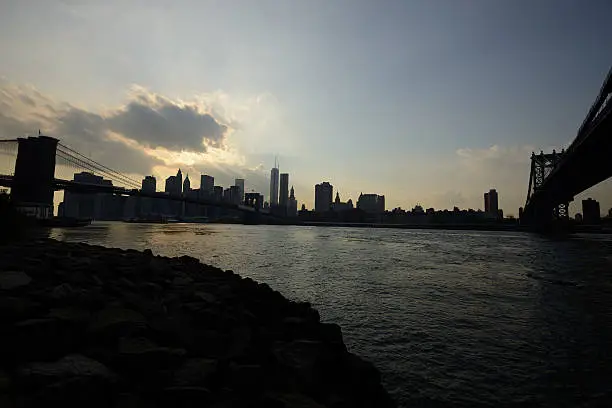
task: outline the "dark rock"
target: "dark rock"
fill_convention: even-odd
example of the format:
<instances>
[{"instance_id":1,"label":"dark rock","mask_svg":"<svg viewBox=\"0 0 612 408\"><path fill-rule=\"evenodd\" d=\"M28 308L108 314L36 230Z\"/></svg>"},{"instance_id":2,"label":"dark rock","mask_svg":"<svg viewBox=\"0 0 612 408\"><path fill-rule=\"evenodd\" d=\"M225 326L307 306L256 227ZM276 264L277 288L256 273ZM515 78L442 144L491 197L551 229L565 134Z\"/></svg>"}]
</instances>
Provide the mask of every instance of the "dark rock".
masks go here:
<instances>
[{"instance_id":1,"label":"dark rock","mask_svg":"<svg viewBox=\"0 0 612 408\"><path fill-rule=\"evenodd\" d=\"M196 327L186 327L180 324L178 328L184 346L191 355L199 357L221 358L227 356L228 342L229 336L221 331Z\"/></svg>"},{"instance_id":2,"label":"dark rock","mask_svg":"<svg viewBox=\"0 0 612 408\"><path fill-rule=\"evenodd\" d=\"M118 281L118 284L126 288L133 289L137 288L136 287L136 285L130 280L125 277L121 277Z\"/></svg>"},{"instance_id":3,"label":"dark rock","mask_svg":"<svg viewBox=\"0 0 612 408\"><path fill-rule=\"evenodd\" d=\"M12 384L11 385L11 380L7 373L5 371L1 370L0 371L0 395L3 395L7 393L10 389Z\"/></svg>"},{"instance_id":4,"label":"dark rock","mask_svg":"<svg viewBox=\"0 0 612 408\"><path fill-rule=\"evenodd\" d=\"M24 320L35 317L40 312L42 308L40 304L24 297L8 297L0 296L0 322L12 322Z\"/></svg>"},{"instance_id":5,"label":"dark rock","mask_svg":"<svg viewBox=\"0 0 612 408\"><path fill-rule=\"evenodd\" d=\"M274 353L280 365L289 376L295 379L301 391L309 395L320 396L329 391L336 380L336 376L338 373L338 362L341 358L322 342L305 340L297 340L292 342L278 345L274 348Z\"/></svg>"},{"instance_id":6,"label":"dark rock","mask_svg":"<svg viewBox=\"0 0 612 408\"><path fill-rule=\"evenodd\" d=\"M175 277L172 281L172 285L175 286L184 286L193 284L193 279L185 275L180 275Z\"/></svg>"},{"instance_id":7,"label":"dark rock","mask_svg":"<svg viewBox=\"0 0 612 408\"><path fill-rule=\"evenodd\" d=\"M162 293L163 289L160 285L152 282L147 282L140 284L139 289L143 294L152 295L158 295Z\"/></svg>"},{"instance_id":8,"label":"dark rock","mask_svg":"<svg viewBox=\"0 0 612 408\"><path fill-rule=\"evenodd\" d=\"M119 354L120 362L128 371L146 372L150 370L159 370L177 367L183 359L186 353L184 349L175 349L159 346L147 338L141 337L137 338L121 338L119 342Z\"/></svg>"},{"instance_id":9,"label":"dark rock","mask_svg":"<svg viewBox=\"0 0 612 408\"><path fill-rule=\"evenodd\" d=\"M1 360L8 362L19 362L39 360L47 361L56 359L73 350L77 349L82 340L78 328L70 323L53 318L39 318L26 320L3 329L2 338L4 344L0 351Z\"/></svg>"},{"instance_id":10,"label":"dark rock","mask_svg":"<svg viewBox=\"0 0 612 408\"><path fill-rule=\"evenodd\" d=\"M59 381L77 377L86 378L86 377L99 379L105 382L112 382L116 381L116 375L101 363L97 361L78 354L69 355L55 362L39 362L33 363L20 367L17 371L17 380L20 386L37 387L51 384Z\"/></svg>"},{"instance_id":11,"label":"dark rock","mask_svg":"<svg viewBox=\"0 0 612 408\"><path fill-rule=\"evenodd\" d=\"M229 385L236 390L247 390L252 393L257 391L261 392L264 390L265 380L265 371L261 365L249 364L247 365L231 364L229 368Z\"/></svg>"},{"instance_id":12,"label":"dark rock","mask_svg":"<svg viewBox=\"0 0 612 408\"><path fill-rule=\"evenodd\" d=\"M71 322L77 324L83 324L89 322L91 315L88 310L81 309L74 307L67 307L63 308L59 308L51 309L46 317L57 319L63 321Z\"/></svg>"},{"instance_id":13,"label":"dark rock","mask_svg":"<svg viewBox=\"0 0 612 408\"><path fill-rule=\"evenodd\" d=\"M104 282L96 275L94 273L91 277L93 281L94 284L98 286L104 286Z\"/></svg>"},{"instance_id":14,"label":"dark rock","mask_svg":"<svg viewBox=\"0 0 612 408\"><path fill-rule=\"evenodd\" d=\"M114 384L110 384L98 378L86 377L78 377L65 380L62 380L42 388L20 400L17 406L24 407L59 406L65 408L72 407L76 408L85 406L95 408L103 408L114 407L117 389Z\"/></svg>"},{"instance_id":15,"label":"dark rock","mask_svg":"<svg viewBox=\"0 0 612 408\"><path fill-rule=\"evenodd\" d=\"M152 253L151 249L146 249L143 251L143 255L148 258L152 258L153 257L153 253Z\"/></svg>"},{"instance_id":16,"label":"dark rock","mask_svg":"<svg viewBox=\"0 0 612 408\"><path fill-rule=\"evenodd\" d=\"M19 288L24 287L30 284L32 280L25 272L19 271L5 271L0 273L0 289L5 290L11 290Z\"/></svg>"},{"instance_id":17,"label":"dark rock","mask_svg":"<svg viewBox=\"0 0 612 408\"><path fill-rule=\"evenodd\" d=\"M244 355L247 351L251 343L252 335L251 329L245 326L232 329L230 335L230 343L228 351L228 356L232 357L236 357Z\"/></svg>"},{"instance_id":18,"label":"dark rock","mask_svg":"<svg viewBox=\"0 0 612 408\"><path fill-rule=\"evenodd\" d=\"M211 304L213 304L217 302L217 298L212 294L206 292L200 291L199 291L195 293L196 297L205 302Z\"/></svg>"},{"instance_id":19,"label":"dark rock","mask_svg":"<svg viewBox=\"0 0 612 408\"><path fill-rule=\"evenodd\" d=\"M68 283L63 283L58 285L51 290L50 297L56 300L71 300L79 296L82 293L78 290L76 290Z\"/></svg>"},{"instance_id":20,"label":"dark rock","mask_svg":"<svg viewBox=\"0 0 612 408\"><path fill-rule=\"evenodd\" d=\"M196 258L184 255L178 258L178 260L183 264L189 265L190 264L196 264L196 265L200 263L200 261Z\"/></svg>"},{"instance_id":21,"label":"dark rock","mask_svg":"<svg viewBox=\"0 0 612 408\"><path fill-rule=\"evenodd\" d=\"M209 386L213 381L218 370L218 361L213 359L197 358L189 358L174 374L174 384L178 386Z\"/></svg>"},{"instance_id":22,"label":"dark rock","mask_svg":"<svg viewBox=\"0 0 612 408\"><path fill-rule=\"evenodd\" d=\"M302 394L296 393L271 393L266 395L267 401L266 401L268 405L264 405L269 407L290 408L326 408L325 406L320 404L308 397Z\"/></svg>"},{"instance_id":23,"label":"dark rock","mask_svg":"<svg viewBox=\"0 0 612 408\"><path fill-rule=\"evenodd\" d=\"M104 340L111 338L116 338L122 335L127 336L142 332L147 326L147 322L144 316L140 313L134 310L117 307L108 307L99 312L94 322L90 325L89 329L92 334L98 336Z\"/></svg>"},{"instance_id":24,"label":"dark rock","mask_svg":"<svg viewBox=\"0 0 612 408\"><path fill-rule=\"evenodd\" d=\"M207 406L211 394L208 388L191 386L192 387L169 387L164 389L157 397L157 406L162 407L192 408L199 408Z\"/></svg>"}]
</instances>

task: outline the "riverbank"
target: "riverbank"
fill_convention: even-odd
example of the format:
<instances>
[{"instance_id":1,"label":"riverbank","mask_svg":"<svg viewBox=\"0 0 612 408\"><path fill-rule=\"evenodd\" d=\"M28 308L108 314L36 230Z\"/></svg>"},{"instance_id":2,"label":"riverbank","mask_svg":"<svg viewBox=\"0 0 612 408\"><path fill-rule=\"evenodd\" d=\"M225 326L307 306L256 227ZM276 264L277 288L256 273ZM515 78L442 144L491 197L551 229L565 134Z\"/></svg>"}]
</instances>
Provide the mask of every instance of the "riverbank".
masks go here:
<instances>
[{"instance_id":1,"label":"riverbank","mask_svg":"<svg viewBox=\"0 0 612 408\"><path fill-rule=\"evenodd\" d=\"M346 351L339 325L320 322L319 315L309 304L289 301L266 285L201 263L190 257L170 258L155 256L149 251L122 250L43 239L24 243L11 243L0 246L0 335L4 342L0 352L0 405L22 407L47 405L109 407L172 406L245 407L388 407L395 406L380 383L380 375L375 366Z\"/></svg>"}]
</instances>

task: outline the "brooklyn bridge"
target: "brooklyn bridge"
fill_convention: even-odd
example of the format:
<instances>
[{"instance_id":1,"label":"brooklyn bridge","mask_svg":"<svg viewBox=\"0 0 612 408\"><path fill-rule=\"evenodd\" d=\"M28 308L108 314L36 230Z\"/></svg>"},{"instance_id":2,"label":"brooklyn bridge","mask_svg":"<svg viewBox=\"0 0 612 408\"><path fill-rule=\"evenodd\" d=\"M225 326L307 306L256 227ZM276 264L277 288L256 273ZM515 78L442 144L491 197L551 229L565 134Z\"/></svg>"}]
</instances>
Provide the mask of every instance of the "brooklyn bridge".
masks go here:
<instances>
[{"instance_id":1,"label":"brooklyn bridge","mask_svg":"<svg viewBox=\"0 0 612 408\"><path fill-rule=\"evenodd\" d=\"M152 202L163 203L174 202L180 205L208 209L212 208L222 212L241 216L243 222L255 222L267 214L260 214L261 200L249 198L243 205L216 198L211 195L170 194L163 192L148 191L142 188L141 183L124 174L96 161L61 143L58 139L42 135L0 141L0 158L5 162L0 164L7 174L0 174L0 186L11 188L11 200L20 211L37 218L47 218L53 215L54 192L62 190L65 194L88 195L102 195L108 197L132 196ZM58 177L58 173L65 175L74 173L74 180Z\"/></svg>"}]
</instances>

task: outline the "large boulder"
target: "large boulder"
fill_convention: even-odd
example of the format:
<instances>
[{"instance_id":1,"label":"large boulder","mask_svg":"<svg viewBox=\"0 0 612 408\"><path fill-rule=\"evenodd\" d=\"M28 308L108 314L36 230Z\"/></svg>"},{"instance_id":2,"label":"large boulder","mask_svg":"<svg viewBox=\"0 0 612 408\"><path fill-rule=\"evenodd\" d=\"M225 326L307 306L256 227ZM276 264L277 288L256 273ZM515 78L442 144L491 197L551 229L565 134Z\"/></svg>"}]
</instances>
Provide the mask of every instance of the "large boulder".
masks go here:
<instances>
[{"instance_id":1,"label":"large boulder","mask_svg":"<svg viewBox=\"0 0 612 408\"><path fill-rule=\"evenodd\" d=\"M19 271L5 271L0 273L0 290L11 290L24 287L30 284L32 280L25 272Z\"/></svg>"},{"instance_id":2,"label":"large boulder","mask_svg":"<svg viewBox=\"0 0 612 408\"><path fill-rule=\"evenodd\" d=\"M57 361L49 363L39 362L30 364L20 367L17 371L17 389L24 391L15 397L18 406L32 407L43 406L53 406L72 407L83 406L104 407L111 406L115 398L117 377L114 373L101 363L81 355L69 355Z\"/></svg>"}]
</instances>

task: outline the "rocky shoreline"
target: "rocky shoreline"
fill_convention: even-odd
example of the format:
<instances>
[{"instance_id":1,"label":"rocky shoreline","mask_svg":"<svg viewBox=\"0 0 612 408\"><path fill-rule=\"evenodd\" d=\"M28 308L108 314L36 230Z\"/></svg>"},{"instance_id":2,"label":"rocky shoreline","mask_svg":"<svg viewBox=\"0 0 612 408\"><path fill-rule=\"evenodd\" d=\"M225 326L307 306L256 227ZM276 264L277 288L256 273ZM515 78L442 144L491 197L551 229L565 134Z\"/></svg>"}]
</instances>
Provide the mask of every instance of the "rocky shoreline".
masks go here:
<instances>
[{"instance_id":1,"label":"rocky shoreline","mask_svg":"<svg viewBox=\"0 0 612 408\"><path fill-rule=\"evenodd\" d=\"M149 251L122 250L44 239L0 245L0 407L72 406L105 407L298 407L302 408L395 407L394 403L381 385L379 372L373 365L348 352L338 325L320 322L319 314L309 303L291 302L267 285L203 264L191 257L170 258L155 256Z\"/></svg>"}]
</instances>

